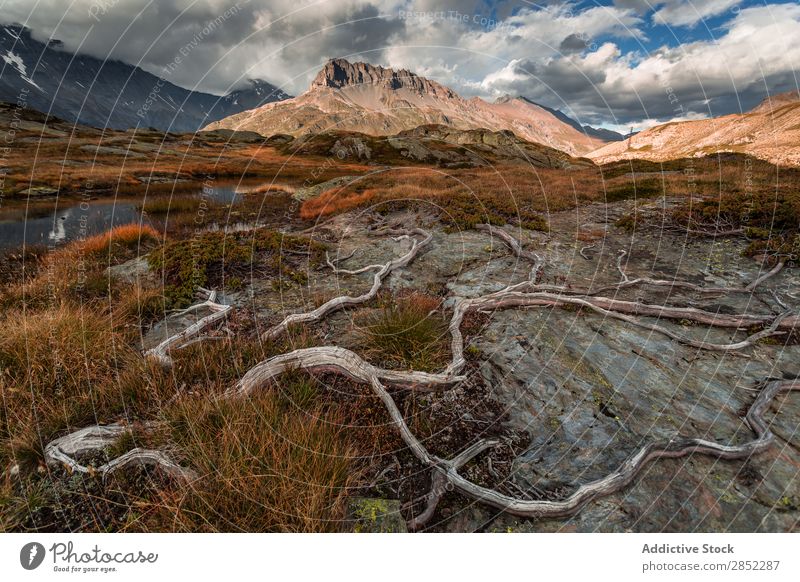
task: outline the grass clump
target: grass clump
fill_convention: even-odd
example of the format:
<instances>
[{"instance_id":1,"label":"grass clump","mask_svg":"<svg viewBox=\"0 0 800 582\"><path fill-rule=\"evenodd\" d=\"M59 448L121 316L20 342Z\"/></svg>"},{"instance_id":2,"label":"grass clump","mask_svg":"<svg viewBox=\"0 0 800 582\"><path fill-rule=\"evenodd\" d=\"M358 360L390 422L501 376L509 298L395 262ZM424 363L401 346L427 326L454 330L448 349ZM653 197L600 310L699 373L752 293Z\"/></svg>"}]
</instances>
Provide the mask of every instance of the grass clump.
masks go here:
<instances>
[{"instance_id":1,"label":"grass clump","mask_svg":"<svg viewBox=\"0 0 800 582\"><path fill-rule=\"evenodd\" d=\"M126 251L136 250L151 243L157 243L160 239L160 235L152 226L137 224L128 224L116 227L103 233L82 240L77 243L80 250L85 256L98 255L106 255L115 251L119 254L127 255Z\"/></svg>"},{"instance_id":2,"label":"grass clump","mask_svg":"<svg viewBox=\"0 0 800 582\"><path fill-rule=\"evenodd\" d=\"M750 243L744 252L748 257L766 253L774 259L781 258L794 261L800 259L800 191L784 186L774 191L760 190L748 192L739 191L724 193L718 197L687 202L674 210L672 216L675 221L689 228L699 230L729 229L744 228Z\"/></svg>"},{"instance_id":3,"label":"grass clump","mask_svg":"<svg viewBox=\"0 0 800 582\"><path fill-rule=\"evenodd\" d=\"M5 314L0 323L0 386L4 403L0 418L0 460L8 463L10 459L28 456L41 457L42 444L68 428L78 428L145 405L149 400L147 390L142 389L146 364L104 313L91 309L82 311L67 303L50 309L29 313L14 310ZM126 390L126 377L131 384ZM157 383L156 392L163 386Z\"/></svg>"},{"instance_id":4,"label":"grass clump","mask_svg":"<svg viewBox=\"0 0 800 582\"><path fill-rule=\"evenodd\" d=\"M376 313L366 316L361 325L362 342L371 353L371 357L381 359L385 364L409 369L431 371L438 369L447 357L447 344L448 332L447 323L437 311L440 302L438 298L417 293L413 293L399 298Z\"/></svg>"},{"instance_id":5,"label":"grass clump","mask_svg":"<svg viewBox=\"0 0 800 582\"><path fill-rule=\"evenodd\" d=\"M664 189L661 180L648 179L650 180L630 181L626 181L607 190L606 195L606 202L614 202L631 199L638 199L651 198L663 195Z\"/></svg>"},{"instance_id":6,"label":"grass clump","mask_svg":"<svg viewBox=\"0 0 800 582\"><path fill-rule=\"evenodd\" d=\"M511 195L485 195L452 188L436 191L418 186L401 183L385 189L356 189L335 188L305 202L301 207L300 216L305 219L317 219L324 216L345 212L366 206L374 206L380 211L385 213L403 210L429 210L433 207L448 231L472 229L478 224L485 223L499 226L511 224L532 230L549 231L548 222L540 213L527 204L520 205Z\"/></svg>"},{"instance_id":7,"label":"grass clump","mask_svg":"<svg viewBox=\"0 0 800 582\"><path fill-rule=\"evenodd\" d=\"M172 439L201 476L187 492L183 490L173 506L167 505L165 518L179 531L253 531L266 532L337 531L343 518L346 498L359 473L352 468L355 450L348 437L345 419L334 408L317 405L311 400L305 401L303 408L288 409L279 392L266 390L245 399L222 400L186 399L168 411Z\"/></svg>"}]
</instances>

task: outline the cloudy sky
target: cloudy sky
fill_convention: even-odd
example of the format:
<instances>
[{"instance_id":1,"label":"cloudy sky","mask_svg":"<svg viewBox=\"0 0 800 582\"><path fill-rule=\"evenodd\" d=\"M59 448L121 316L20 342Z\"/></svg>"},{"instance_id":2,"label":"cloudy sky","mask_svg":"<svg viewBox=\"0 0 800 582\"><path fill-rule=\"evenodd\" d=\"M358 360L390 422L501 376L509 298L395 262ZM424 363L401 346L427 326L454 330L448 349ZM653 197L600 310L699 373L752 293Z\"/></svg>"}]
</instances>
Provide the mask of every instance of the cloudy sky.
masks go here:
<instances>
[{"instance_id":1,"label":"cloudy sky","mask_svg":"<svg viewBox=\"0 0 800 582\"><path fill-rule=\"evenodd\" d=\"M340 57L394 67L404 67L448 85L463 94L493 99L508 92L560 109L585 123L620 129L642 129L659 121L725 114L750 109L767 94L797 89L800 58L800 3L738 0L622 0L598 2L532 2L511 0L0 0L0 21L27 24L38 40L61 39L67 49L101 58L116 58L139 66L184 87L222 93L250 78L263 78L295 95L304 91L321 65L329 58ZM182 52L180 67L169 67ZM210 33L207 24L213 20L219 24Z\"/></svg>"}]
</instances>

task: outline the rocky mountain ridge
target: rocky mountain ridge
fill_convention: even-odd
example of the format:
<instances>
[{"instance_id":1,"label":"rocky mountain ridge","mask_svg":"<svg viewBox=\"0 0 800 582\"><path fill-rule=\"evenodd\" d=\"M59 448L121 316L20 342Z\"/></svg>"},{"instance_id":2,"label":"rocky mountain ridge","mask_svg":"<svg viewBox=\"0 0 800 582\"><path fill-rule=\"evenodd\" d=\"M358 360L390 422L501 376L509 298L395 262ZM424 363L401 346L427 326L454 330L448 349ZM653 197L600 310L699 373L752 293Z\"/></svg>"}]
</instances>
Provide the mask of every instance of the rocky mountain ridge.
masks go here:
<instances>
[{"instance_id":1,"label":"rocky mountain ridge","mask_svg":"<svg viewBox=\"0 0 800 582\"><path fill-rule=\"evenodd\" d=\"M263 80L248 80L240 87L223 96L185 89L140 68L115 60L104 60L65 51L60 41L40 42L32 37L30 29L20 25L0 25L0 101L23 103L27 107L70 121L101 128L124 129L135 127L150 127L163 131L192 132L212 121L289 96L273 85Z\"/></svg>"}]
</instances>

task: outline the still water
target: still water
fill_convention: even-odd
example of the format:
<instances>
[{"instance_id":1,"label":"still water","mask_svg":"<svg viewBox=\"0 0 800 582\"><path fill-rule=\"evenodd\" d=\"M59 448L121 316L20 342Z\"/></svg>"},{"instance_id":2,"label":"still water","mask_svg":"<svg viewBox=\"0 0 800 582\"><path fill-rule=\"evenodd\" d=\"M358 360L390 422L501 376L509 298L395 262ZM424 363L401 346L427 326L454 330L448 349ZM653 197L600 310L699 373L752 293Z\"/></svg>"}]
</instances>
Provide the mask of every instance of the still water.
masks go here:
<instances>
[{"instance_id":1,"label":"still water","mask_svg":"<svg viewBox=\"0 0 800 582\"><path fill-rule=\"evenodd\" d=\"M159 216L153 219L140 211L142 200L118 199L104 199L85 201L70 199L62 199L28 205L24 202L10 203L0 209L0 252L25 245L55 246L77 239L101 233L115 226L133 223L148 224L160 230L164 225ZM192 194L183 194L179 197L197 197L203 195L208 199L221 204L237 204L242 196L237 189L237 184L219 186Z\"/></svg>"}]
</instances>

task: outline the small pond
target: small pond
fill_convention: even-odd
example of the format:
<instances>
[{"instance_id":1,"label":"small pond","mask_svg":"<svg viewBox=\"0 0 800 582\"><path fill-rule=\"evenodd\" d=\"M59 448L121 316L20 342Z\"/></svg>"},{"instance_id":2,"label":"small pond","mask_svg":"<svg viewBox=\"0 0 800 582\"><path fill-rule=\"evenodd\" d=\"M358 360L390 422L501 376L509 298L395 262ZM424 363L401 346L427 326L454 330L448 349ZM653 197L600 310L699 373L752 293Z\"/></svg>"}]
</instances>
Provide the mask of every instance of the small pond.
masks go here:
<instances>
[{"instance_id":1,"label":"small pond","mask_svg":"<svg viewBox=\"0 0 800 582\"><path fill-rule=\"evenodd\" d=\"M0 210L0 253L24 245L41 245L50 247L104 232L115 226L133 223L149 224L159 230L163 229L163 216L149 216L141 211L143 199L119 198L103 198L85 201L64 197L62 198L28 203L24 201L8 201ZM171 200L202 197L219 204L238 204L247 190L257 184L241 184L237 182L204 189L199 184L196 192L177 195ZM230 225L235 230L242 225Z\"/></svg>"}]
</instances>

